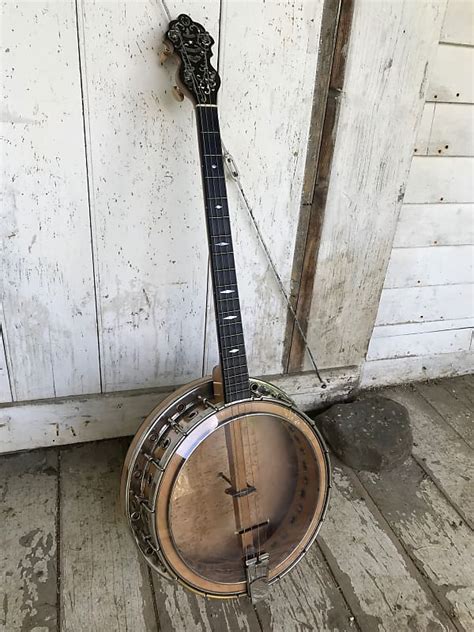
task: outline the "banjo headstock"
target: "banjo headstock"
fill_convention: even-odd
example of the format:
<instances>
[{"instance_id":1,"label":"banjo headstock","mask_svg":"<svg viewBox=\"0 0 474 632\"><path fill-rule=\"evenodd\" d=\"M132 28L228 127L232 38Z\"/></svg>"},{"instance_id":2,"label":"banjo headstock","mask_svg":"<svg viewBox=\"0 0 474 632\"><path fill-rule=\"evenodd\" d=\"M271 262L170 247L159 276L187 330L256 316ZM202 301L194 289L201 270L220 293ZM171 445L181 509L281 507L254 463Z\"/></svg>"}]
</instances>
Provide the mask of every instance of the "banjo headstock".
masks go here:
<instances>
[{"instance_id":1,"label":"banjo headstock","mask_svg":"<svg viewBox=\"0 0 474 632\"><path fill-rule=\"evenodd\" d=\"M170 22L165 38L165 42L168 48L168 53L174 55L178 58L179 64L177 75L177 81L182 91L192 100L195 105L215 105L217 101L217 95L220 85L220 78L217 72L210 63L214 41L210 34L206 31L202 25L193 21L188 15L182 14L177 19Z\"/></svg>"}]
</instances>

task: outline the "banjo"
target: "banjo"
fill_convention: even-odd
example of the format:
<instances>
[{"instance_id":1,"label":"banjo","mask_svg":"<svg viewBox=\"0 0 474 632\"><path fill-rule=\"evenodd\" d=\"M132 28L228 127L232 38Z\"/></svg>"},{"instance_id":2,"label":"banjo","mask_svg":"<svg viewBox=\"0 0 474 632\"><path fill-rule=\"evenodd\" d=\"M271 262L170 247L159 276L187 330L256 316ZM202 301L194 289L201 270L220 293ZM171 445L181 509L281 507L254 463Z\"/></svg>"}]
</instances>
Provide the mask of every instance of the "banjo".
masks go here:
<instances>
[{"instance_id":1,"label":"banjo","mask_svg":"<svg viewBox=\"0 0 474 632\"><path fill-rule=\"evenodd\" d=\"M170 22L166 37L168 53L177 56L179 64L177 78L181 91L191 99L195 107L220 364L212 374L180 388L156 407L143 422L129 448L122 473L121 499L131 532L148 565L162 576L179 582L189 589L208 597L229 598L247 594L254 600L263 597L271 584L279 580L301 560L316 537L327 506L330 481L328 454L321 436L310 419L301 412L283 391L266 382L249 377L240 309L216 101L221 79L211 64L213 39L205 29L186 15Z\"/></svg>"}]
</instances>

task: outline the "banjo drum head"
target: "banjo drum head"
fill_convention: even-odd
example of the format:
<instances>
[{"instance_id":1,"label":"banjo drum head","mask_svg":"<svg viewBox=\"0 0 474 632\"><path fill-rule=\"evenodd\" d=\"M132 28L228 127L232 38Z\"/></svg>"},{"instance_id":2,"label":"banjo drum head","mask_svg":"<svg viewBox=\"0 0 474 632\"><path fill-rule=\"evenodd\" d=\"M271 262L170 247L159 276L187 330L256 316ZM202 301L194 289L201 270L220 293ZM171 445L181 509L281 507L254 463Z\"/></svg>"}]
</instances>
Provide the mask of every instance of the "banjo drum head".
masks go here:
<instances>
[{"instance_id":1,"label":"banjo drum head","mask_svg":"<svg viewBox=\"0 0 474 632\"><path fill-rule=\"evenodd\" d=\"M231 596L247 592L246 564L253 556L268 555L267 581L271 584L293 567L304 554L314 539L324 514L329 486L329 472L327 454L320 436L302 413L281 402L249 400L226 406L207 416L179 443L168 462L155 491L154 535L165 564L177 578L189 588L208 595Z\"/></svg>"}]
</instances>

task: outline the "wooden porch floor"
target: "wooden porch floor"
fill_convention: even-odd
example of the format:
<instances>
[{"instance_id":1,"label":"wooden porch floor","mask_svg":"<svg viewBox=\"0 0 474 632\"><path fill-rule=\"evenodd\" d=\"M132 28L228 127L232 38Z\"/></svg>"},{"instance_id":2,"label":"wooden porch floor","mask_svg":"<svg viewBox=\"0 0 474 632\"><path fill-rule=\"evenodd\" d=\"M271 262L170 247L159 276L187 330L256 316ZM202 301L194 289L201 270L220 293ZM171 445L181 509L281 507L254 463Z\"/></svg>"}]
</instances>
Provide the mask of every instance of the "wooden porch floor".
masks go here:
<instances>
[{"instance_id":1,"label":"wooden porch floor","mask_svg":"<svg viewBox=\"0 0 474 632\"><path fill-rule=\"evenodd\" d=\"M316 630L406 631L474 630L473 555L474 495L473 491L474 377L470 376L385 390L386 394L409 407L414 435L413 455L400 469L378 476L352 471L333 462L334 480L330 508L317 542L305 560L272 591L268 600L254 608L245 599L238 602L207 601L152 576L139 558L120 512L118 500L119 476L128 441L114 440L0 457L0 631L29 631L99 632L267 630L286 632Z\"/></svg>"}]
</instances>

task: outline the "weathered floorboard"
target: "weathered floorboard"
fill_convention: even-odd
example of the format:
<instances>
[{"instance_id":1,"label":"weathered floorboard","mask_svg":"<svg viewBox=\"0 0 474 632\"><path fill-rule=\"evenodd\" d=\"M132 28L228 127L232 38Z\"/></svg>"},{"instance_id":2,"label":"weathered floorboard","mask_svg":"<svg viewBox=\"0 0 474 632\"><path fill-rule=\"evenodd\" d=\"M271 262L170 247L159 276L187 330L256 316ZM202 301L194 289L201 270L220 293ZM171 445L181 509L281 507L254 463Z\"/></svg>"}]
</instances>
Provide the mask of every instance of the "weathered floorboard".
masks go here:
<instances>
[{"instance_id":1,"label":"weathered floorboard","mask_svg":"<svg viewBox=\"0 0 474 632\"><path fill-rule=\"evenodd\" d=\"M474 401L470 402L463 397L469 396L469 392L463 390L463 384L458 378L455 380L444 380L439 382L425 383L418 383L415 388L436 410L444 419L445 421L457 431L472 448L474 448Z\"/></svg>"},{"instance_id":2,"label":"weathered floorboard","mask_svg":"<svg viewBox=\"0 0 474 632\"><path fill-rule=\"evenodd\" d=\"M259 622L250 602L245 597L236 601L207 599L193 594L177 584L162 579L154 574L153 579L160 632L220 632L224 630L236 630L248 632L256 632L261 630Z\"/></svg>"},{"instance_id":3,"label":"weathered floorboard","mask_svg":"<svg viewBox=\"0 0 474 632\"><path fill-rule=\"evenodd\" d=\"M152 594L147 570L141 561L122 514L119 502L119 488L120 474L125 454L125 442L106 441L61 450L60 507L61 522L60 537L61 563L61 632L105 632L143 632L156 629Z\"/></svg>"},{"instance_id":4,"label":"weathered floorboard","mask_svg":"<svg viewBox=\"0 0 474 632\"><path fill-rule=\"evenodd\" d=\"M409 458L403 465L390 472L385 472L380 475L360 473L359 477L369 493L419 569L428 580L429 584L449 615L453 617L455 625L469 632L474 628L474 538L472 532L422 469L413 459Z\"/></svg>"},{"instance_id":5,"label":"weathered floorboard","mask_svg":"<svg viewBox=\"0 0 474 632\"><path fill-rule=\"evenodd\" d=\"M0 461L0 631L5 632L27 631L46 632L56 632L57 626L56 603L56 536L57 502L57 451L50 450L3 457Z\"/></svg>"},{"instance_id":6,"label":"weathered floorboard","mask_svg":"<svg viewBox=\"0 0 474 632\"><path fill-rule=\"evenodd\" d=\"M434 632L454 629L441 607L425 587L418 571L390 532L371 501L367 497L360 482L336 465L334 469L334 475L331 502L327 517L321 531L320 542L324 553L362 630L369 632L399 632L403 630Z\"/></svg>"},{"instance_id":7,"label":"weathered floorboard","mask_svg":"<svg viewBox=\"0 0 474 632\"><path fill-rule=\"evenodd\" d=\"M341 631L358 630L357 624L330 572L318 546L315 544L309 552L306 558L288 575L272 588L266 600L257 604L257 611L264 631L271 630L275 632L299 632L303 630L322 630Z\"/></svg>"},{"instance_id":8,"label":"weathered floorboard","mask_svg":"<svg viewBox=\"0 0 474 632\"><path fill-rule=\"evenodd\" d=\"M419 463L429 474L470 526L474 528L474 496L473 492L474 468L473 451L452 427L446 424L442 416L419 394L411 387L399 387L385 391L387 395L405 406L409 409L414 441L413 454Z\"/></svg>"}]
</instances>

